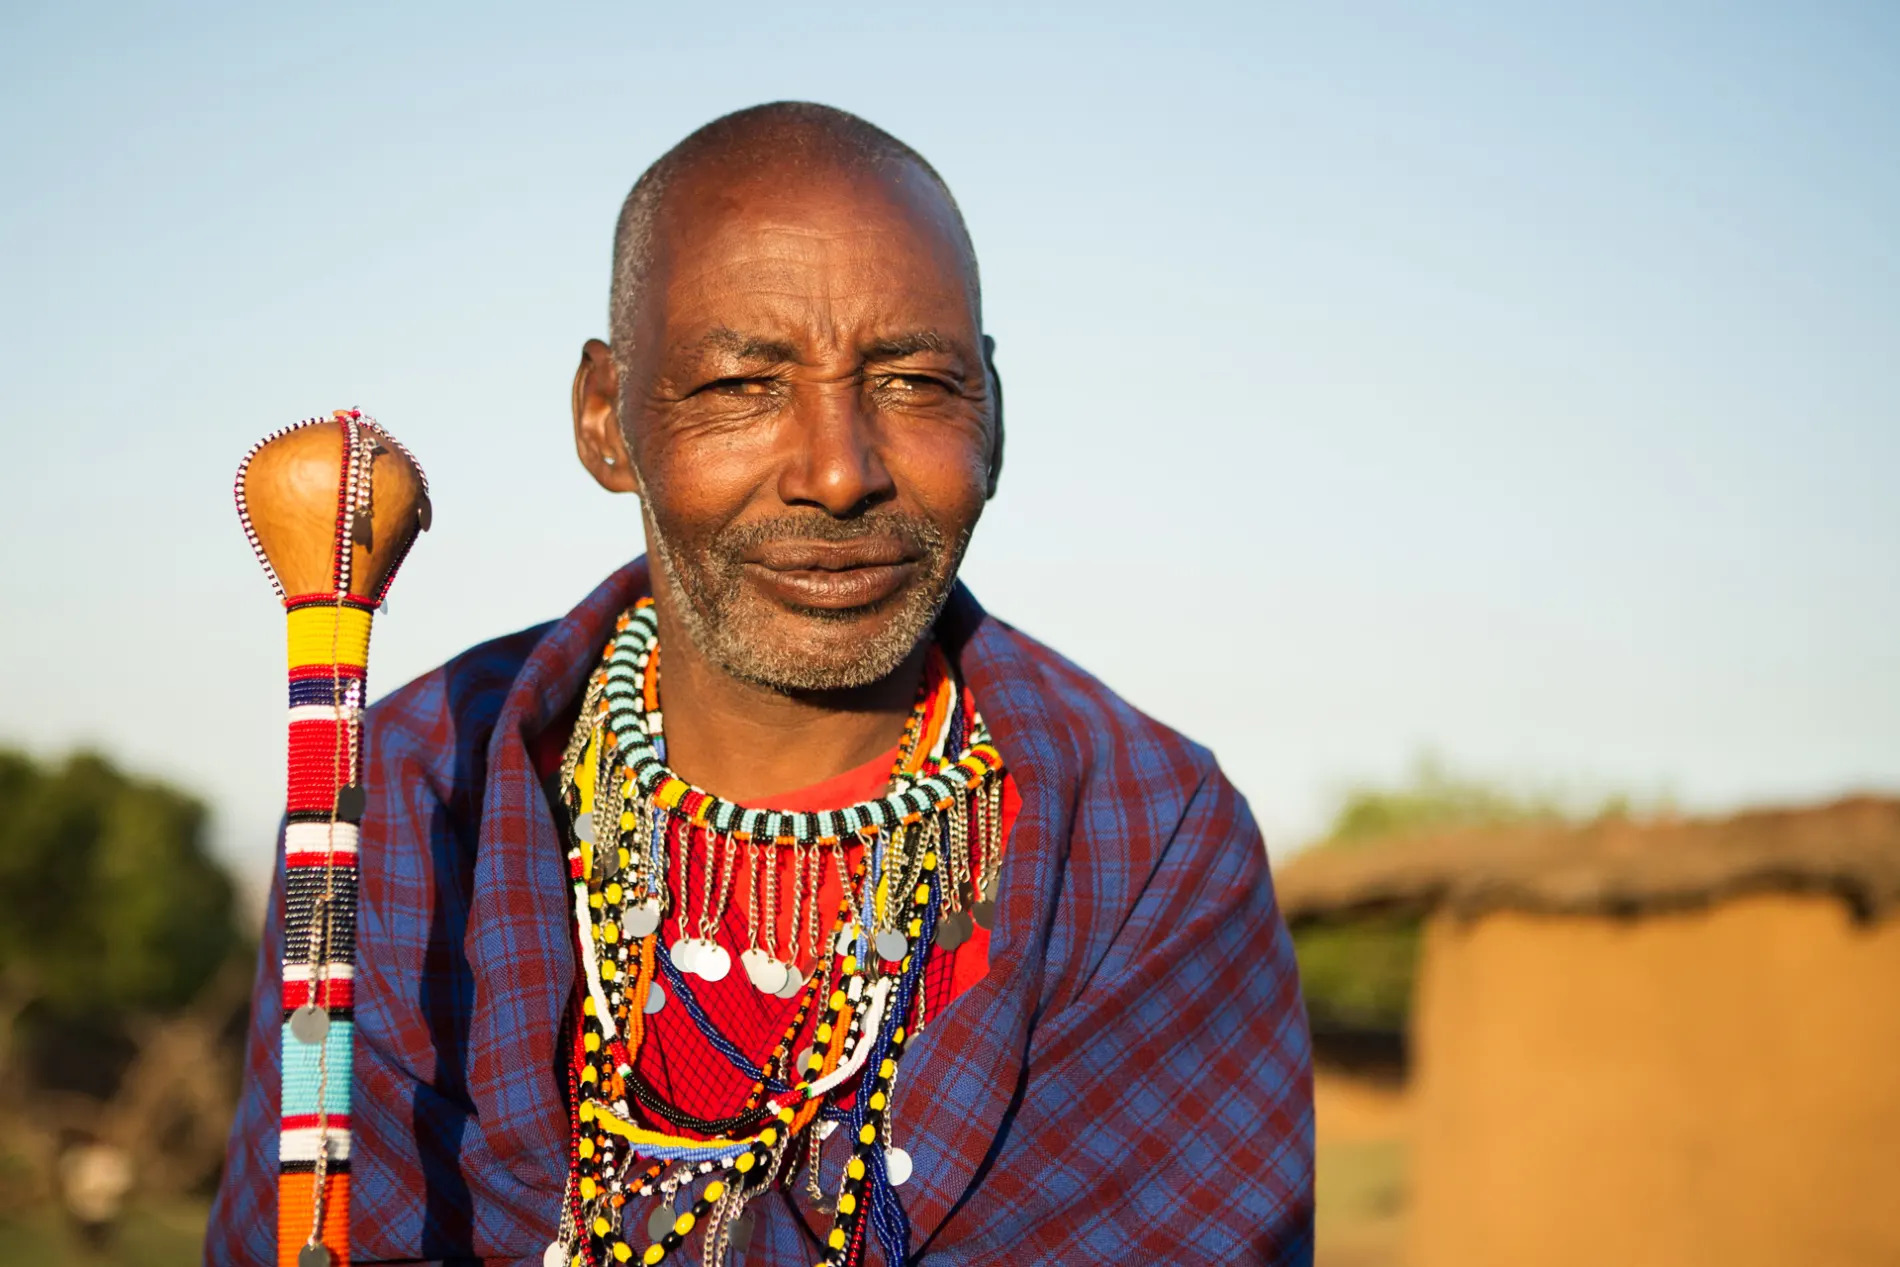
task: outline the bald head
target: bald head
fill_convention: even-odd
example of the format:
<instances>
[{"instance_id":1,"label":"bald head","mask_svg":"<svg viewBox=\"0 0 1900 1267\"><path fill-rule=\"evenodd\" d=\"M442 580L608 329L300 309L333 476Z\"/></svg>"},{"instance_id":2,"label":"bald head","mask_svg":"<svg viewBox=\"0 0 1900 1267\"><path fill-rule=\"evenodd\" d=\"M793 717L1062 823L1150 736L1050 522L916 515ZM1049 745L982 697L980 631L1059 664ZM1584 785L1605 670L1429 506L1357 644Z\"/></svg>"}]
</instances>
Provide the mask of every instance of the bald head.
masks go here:
<instances>
[{"instance_id":1,"label":"bald head","mask_svg":"<svg viewBox=\"0 0 1900 1267\"><path fill-rule=\"evenodd\" d=\"M982 327L974 256L962 217L938 175L910 148L857 117L819 105L778 103L727 116L692 134L645 172L626 201L617 231L610 345L589 340L574 381L575 439L582 463L606 489L640 495L662 636L726 678L783 693L856 690L919 671L922 642L953 585L962 554L1002 466L1001 386Z\"/></svg>"},{"instance_id":2,"label":"bald head","mask_svg":"<svg viewBox=\"0 0 1900 1267\"><path fill-rule=\"evenodd\" d=\"M665 221L679 191L702 180L773 179L863 179L900 186L922 183L931 199L941 201L965 259L972 304L980 315L980 287L974 250L955 199L937 171L909 145L860 117L829 106L806 102L778 102L751 107L716 119L690 134L649 166L632 187L621 208L615 235L609 320L611 344L623 368L635 342L640 304L644 303Z\"/></svg>"}]
</instances>

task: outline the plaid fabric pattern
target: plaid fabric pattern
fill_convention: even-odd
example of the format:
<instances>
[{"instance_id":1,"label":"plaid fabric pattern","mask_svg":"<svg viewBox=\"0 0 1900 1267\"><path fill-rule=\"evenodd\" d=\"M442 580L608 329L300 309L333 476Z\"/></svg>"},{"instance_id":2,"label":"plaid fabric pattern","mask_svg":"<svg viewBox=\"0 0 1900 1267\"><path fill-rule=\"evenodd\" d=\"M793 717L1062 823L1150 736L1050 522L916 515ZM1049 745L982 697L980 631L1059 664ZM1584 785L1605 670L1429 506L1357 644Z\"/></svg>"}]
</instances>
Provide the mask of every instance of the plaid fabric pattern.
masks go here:
<instances>
[{"instance_id":1,"label":"plaid fabric pattern","mask_svg":"<svg viewBox=\"0 0 1900 1267\"><path fill-rule=\"evenodd\" d=\"M1311 1263L1312 1118L1309 1044L1289 938L1276 907L1261 839L1244 802L1207 752L1137 712L1068 661L984 613L960 586L938 629L944 648L982 705L1022 800L1001 869L990 973L935 1016L907 1053L895 1098L896 1142L914 1155L915 1174L900 1192L914 1227L910 1261L929 1264ZM577 696L618 612L646 589L646 567L639 561L613 575L564 620L479 646L376 704L367 723L369 806L361 838L352 1207L355 1262L537 1263L552 1234L565 1175L566 1114L558 1055L575 971L564 902L561 842L527 747ZM250 1265L275 1257L276 965L282 935L273 915L262 946L245 1087L206 1247L207 1263ZM806 1264L815 1256L814 1218L802 1191L763 1198L747 1263Z\"/></svg>"}]
</instances>

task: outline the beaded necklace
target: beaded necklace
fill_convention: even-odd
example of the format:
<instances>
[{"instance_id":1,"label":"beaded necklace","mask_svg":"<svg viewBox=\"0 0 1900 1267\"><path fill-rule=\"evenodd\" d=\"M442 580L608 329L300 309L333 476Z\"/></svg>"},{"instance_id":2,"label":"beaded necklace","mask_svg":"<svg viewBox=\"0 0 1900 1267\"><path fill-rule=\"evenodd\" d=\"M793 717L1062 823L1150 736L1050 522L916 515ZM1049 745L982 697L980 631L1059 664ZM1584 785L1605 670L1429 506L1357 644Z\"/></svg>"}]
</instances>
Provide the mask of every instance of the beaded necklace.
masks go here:
<instances>
[{"instance_id":1,"label":"beaded necklace","mask_svg":"<svg viewBox=\"0 0 1900 1267\"><path fill-rule=\"evenodd\" d=\"M903 1260L910 1226L894 1189L910 1175L911 1159L891 1142L890 1102L904 1044L923 1018L922 976L933 947L962 940L973 915L987 923L1000 847L1002 760L936 651L901 741L888 795L841 809L810 813L742 808L681 780L665 765L656 617L649 598L622 615L591 682L562 763L560 789L570 817L569 873L584 985L569 1070L570 1165L560 1234L543 1258L552 1267L662 1262L698 1228L704 1264L717 1264L750 1236L747 1202L805 1167L807 1189L832 1212L824 1263L855 1267L874 1235L889 1262ZM667 1101L635 1068L650 1016L675 1002L749 1089L739 1112L718 1120L695 1117ZM717 1029L687 978L722 981L736 958L756 990L797 1002L775 1046L757 1062ZM750 887L746 946L735 955L716 938L742 857ZM817 1182L823 1141L842 1126L852 1146L836 1196L828 1200ZM640 1201L657 1196L637 1252L623 1227ZM818 909L827 870L840 881L841 897L833 913ZM789 895L776 881L786 853L792 874ZM815 1020L809 1047L792 1054L809 1021ZM703 859L695 888L688 854ZM856 864L847 864L846 845L859 846Z\"/></svg>"}]
</instances>

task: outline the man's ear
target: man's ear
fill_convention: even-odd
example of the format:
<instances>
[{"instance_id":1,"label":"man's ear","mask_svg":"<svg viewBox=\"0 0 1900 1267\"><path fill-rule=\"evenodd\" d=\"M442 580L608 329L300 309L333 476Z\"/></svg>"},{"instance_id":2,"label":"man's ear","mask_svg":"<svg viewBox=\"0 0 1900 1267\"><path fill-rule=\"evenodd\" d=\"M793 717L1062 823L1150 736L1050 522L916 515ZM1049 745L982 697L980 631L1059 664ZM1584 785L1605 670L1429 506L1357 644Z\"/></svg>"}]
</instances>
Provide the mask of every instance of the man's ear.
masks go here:
<instances>
[{"instance_id":1,"label":"man's ear","mask_svg":"<svg viewBox=\"0 0 1900 1267\"><path fill-rule=\"evenodd\" d=\"M982 337L985 367L989 377L993 406L994 430L988 468L986 499L993 498L996 492L1003 463L1005 431L1004 426L1004 402L1002 381L994 363L995 340L987 334Z\"/></svg>"},{"instance_id":2,"label":"man's ear","mask_svg":"<svg viewBox=\"0 0 1900 1267\"><path fill-rule=\"evenodd\" d=\"M608 344L596 338L585 342L572 385L572 409L576 450L582 464L602 487L612 492L638 492L638 485L618 417L619 390L618 370Z\"/></svg>"}]
</instances>

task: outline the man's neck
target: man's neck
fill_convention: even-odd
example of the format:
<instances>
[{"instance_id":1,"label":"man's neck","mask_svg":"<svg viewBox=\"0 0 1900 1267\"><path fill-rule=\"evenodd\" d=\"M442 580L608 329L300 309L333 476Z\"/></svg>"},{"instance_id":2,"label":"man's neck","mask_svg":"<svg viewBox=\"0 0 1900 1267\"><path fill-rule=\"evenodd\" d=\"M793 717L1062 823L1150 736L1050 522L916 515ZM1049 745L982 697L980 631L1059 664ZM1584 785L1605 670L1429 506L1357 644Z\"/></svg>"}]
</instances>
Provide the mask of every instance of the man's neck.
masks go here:
<instances>
[{"instance_id":1,"label":"man's neck","mask_svg":"<svg viewBox=\"0 0 1900 1267\"><path fill-rule=\"evenodd\" d=\"M735 678L706 658L664 611L660 612L661 680L667 764L682 778L721 797L742 804L768 805L771 797L828 779L871 761L897 744L913 707L928 648L926 639L887 677L866 687L790 695Z\"/></svg>"}]
</instances>

